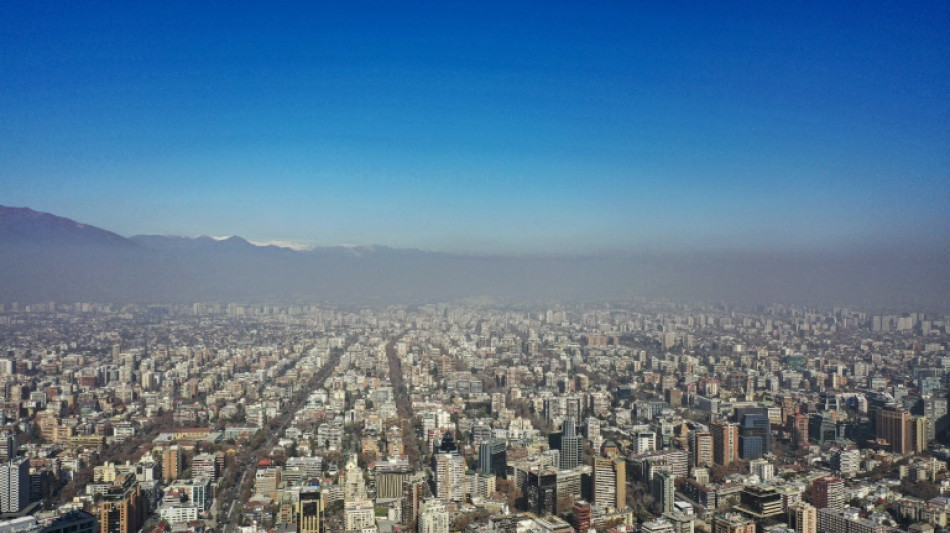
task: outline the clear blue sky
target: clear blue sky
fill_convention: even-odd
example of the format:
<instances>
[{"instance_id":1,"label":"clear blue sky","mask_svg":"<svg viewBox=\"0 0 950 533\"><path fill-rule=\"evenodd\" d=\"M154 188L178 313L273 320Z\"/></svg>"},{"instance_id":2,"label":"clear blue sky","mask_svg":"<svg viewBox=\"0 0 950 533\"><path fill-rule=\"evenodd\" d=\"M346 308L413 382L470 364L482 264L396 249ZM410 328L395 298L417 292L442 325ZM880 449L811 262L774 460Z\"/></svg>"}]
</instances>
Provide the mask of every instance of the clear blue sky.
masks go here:
<instances>
[{"instance_id":1,"label":"clear blue sky","mask_svg":"<svg viewBox=\"0 0 950 533\"><path fill-rule=\"evenodd\" d=\"M290 6L204 6L194 2L10 2L0 18L0 203L49 211L125 234L241 235L252 240L282 240L316 244L351 243L490 253L698 248L823 248L911 241L920 245L948 244L950 227L950 2L894 2L528 2L342 2Z\"/></svg>"}]
</instances>

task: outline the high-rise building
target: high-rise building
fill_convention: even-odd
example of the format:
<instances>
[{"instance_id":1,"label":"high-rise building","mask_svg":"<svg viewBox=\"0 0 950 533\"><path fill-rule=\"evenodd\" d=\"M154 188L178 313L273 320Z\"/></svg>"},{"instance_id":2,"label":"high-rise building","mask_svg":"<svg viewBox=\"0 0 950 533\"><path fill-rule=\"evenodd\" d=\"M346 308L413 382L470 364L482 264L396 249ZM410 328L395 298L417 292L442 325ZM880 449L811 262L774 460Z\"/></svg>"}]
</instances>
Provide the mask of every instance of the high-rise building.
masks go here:
<instances>
[{"instance_id":1,"label":"high-rise building","mask_svg":"<svg viewBox=\"0 0 950 533\"><path fill-rule=\"evenodd\" d=\"M659 514L669 513L673 511L674 507L675 491L674 476L668 472L662 471L655 474L652 481L652 493L657 510Z\"/></svg>"},{"instance_id":2,"label":"high-rise building","mask_svg":"<svg viewBox=\"0 0 950 533\"><path fill-rule=\"evenodd\" d=\"M456 452L440 453L435 455L436 471L436 496L441 499L447 501L462 501L464 498L464 485L465 459Z\"/></svg>"},{"instance_id":3,"label":"high-rise building","mask_svg":"<svg viewBox=\"0 0 950 533\"><path fill-rule=\"evenodd\" d=\"M797 502L790 507L789 512L790 521L789 525L794 529L796 533L817 533L817 509L813 506L805 502Z\"/></svg>"},{"instance_id":4,"label":"high-rise building","mask_svg":"<svg viewBox=\"0 0 950 533\"><path fill-rule=\"evenodd\" d=\"M323 525L324 505L321 492L315 488L308 488L301 491L296 508L297 522L296 533L323 533Z\"/></svg>"},{"instance_id":5,"label":"high-rise building","mask_svg":"<svg viewBox=\"0 0 950 533\"><path fill-rule=\"evenodd\" d=\"M532 470L528 472L526 481L525 490L529 507L531 511L539 515L557 514L557 481L558 483L557 471L552 469L544 470Z\"/></svg>"},{"instance_id":6,"label":"high-rise building","mask_svg":"<svg viewBox=\"0 0 950 533\"><path fill-rule=\"evenodd\" d=\"M944 437L948 426L948 402L946 397L941 395L933 395L923 398L923 413L927 421L927 440L932 441L939 437Z\"/></svg>"},{"instance_id":7,"label":"high-rise building","mask_svg":"<svg viewBox=\"0 0 950 533\"><path fill-rule=\"evenodd\" d=\"M911 420L910 426L912 452L916 454L922 453L927 449L928 441L927 435L928 427L928 419L924 416L914 416Z\"/></svg>"},{"instance_id":8,"label":"high-rise building","mask_svg":"<svg viewBox=\"0 0 950 533\"><path fill-rule=\"evenodd\" d=\"M12 460L0 465L0 510L4 513L17 513L24 509L30 502L30 486L29 461L26 457L18 460Z\"/></svg>"},{"instance_id":9,"label":"high-rise building","mask_svg":"<svg viewBox=\"0 0 950 533\"><path fill-rule=\"evenodd\" d=\"M744 460L749 460L757 458L770 452L771 446L771 436L770 421L768 415L763 413L748 413L742 415L739 431L739 456Z\"/></svg>"},{"instance_id":10,"label":"high-rise building","mask_svg":"<svg viewBox=\"0 0 950 533\"><path fill-rule=\"evenodd\" d=\"M809 422L808 434L811 442L821 445L838 439L838 431L837 424L829 411L822 413L814 413L808 418Z\"/></svg>"},{"instance_id":11,"label":"high-rise building","mask_svg":"<svg viewBox=\"0 0 950 533\"><path fill-rule=\"evenodd\" d=\"M794 442L800 446L808 445L809 439L809 416L800 413L796 413L789 416L789 424L793 433Z\"/></svg>"},{"instance_id":12,"label":"high-rise building","mask_svg":"<svg viewBox=\"0 0 950 533\"><path fill-rule=\"evenodd\" d=\"M425 500L420 506L418 525L418 533L449 533L449 514L444 503L436 499Z\"/></svg>"},{"instance_id":13,"label":"high-rise building","mask_svg":"<svg viewBox=\"0 0 950 533\"><path fill-rule=\"evenodd\" d=\"M162 454L162 473L163 479L166 483L178 479L182 471L182 448L176 444L165 449Z\"/></svg>"},{"instance_id":14,"label":"high-rise building","mask_svg":"<svg viewBox=\"0 0 950 533\"><path fill-rule=\"evenodd\" d=\"M408 459L400 458L392 458L387 461L377 461L375 468L376 490L376 497L382 499L396 499L400 497L402 493L403 483L411 478L412 473L412 469Z\"/></svg>"},{"instance_id":15,"label":"high-rise building","mask_svg":"<svg viewBox=\"0 0 950 533\"><path fill-rule=\"evenodd\" d=\"M560 453L560 468L564 470L572 469L581 464L581 451L582 450L581 437L577 434L574 419L568 419L563 422Z\"/></svg>"},{"instance_id":16,"label":"high-rise building","mask_svg":"<svg viewBox=\"0 0 950 533\"><path fill-rule=\"evenodd\" d=\"M703 431L693 431L689 435L690 459L693 467L700 466L707 466L713 464L714 460L714 441L712 433Z\"/></svg>"},{"instance_id":17,"label":"high-rise building","mask_svg":"<svg viewBox=\"0 0 950 533\"><path fill-rule=\"evenodd\" d=\"M482 474L487 475L494 475L500 478L505 478L507 473L507 445L505 440L497 439L493 439L482 443L479 447L479 469Z\"/></svg>"},{"instance_id":18,"label":"high-rise building","mask_svg":"<svg viewBox=\"0 0 950 533\"><path fill-rule=\"evenodd\" d=\"M263 468L258 468L255 472L255 492L265 495L273 500L277 499L278 489L280 485L281 471L281 467L267 467Z\"/></svg>"},{"instance_id":19,"label":"high-rise building","mask_svg":"<svg viewBox=\"0 0 950 533\"><path fill-rule=\"evenodd\" d=\"M3 431L0 435L0 462L6 462L14 460L17 455L17 441L16 434L12 431Z\"/></svg>"},{"instance_id":20,"label":"high-rise building","mask_svg":"<svg viewBox=\"0 0 950 533\"><path fill-rule=\"evenodd\" d=\"M626 485L626 463L620 459L615 459L596 457L594 461L592 474L593 494L593 504L600 506L613 507L619 509L626 508L626 495L625 491Z\"/></svg>"},{"instance_id":21,"label":"high-rise building","mask_svg":"<svg viewBox=\"0 0 950 533\"><path fill-rule=\"evenodd\" d=\"M412 479L404 482L402 489L402 519L404 523L409 523L417 520L419 511L420 504L427 495L427 484L421 480Z\"/></svg>"},{"instance_id":22,"label":"high-rise building","mask_svg":"<svg viewBox=\"0 0 950 533\"><path fill-rule=\"evenodd\" d=\"M100 506L99 517L100 533L135 533L140 529L144 521L145 513L145 504L142 498L141 490L134 475L119 475L113 484L103 496Z\"/></svg>"},{"instance_id":23,"label":"high-rise building","mask_svg":"<svg viewBox=\"0 0 950 533\"><path fill-rule=\"evenodd\" d=\"M774 465L768 461L760 458L750 461L750 472L759 477L760 481L764 483L769 481L774 478L775 472Z\"/></svg>"},{"instance_id":24,"label":"high-rise building","mask_svg":"<svg viewBox=\"0 0 950 533\"><path fill-rule=\"evenodd\" d=\"M813 504L817 509L828 508L839 510L843 509L845 505L845 489L843 480L833 476L824 476L813 481Z\"/></svg>"},{"instance_id":25,"label":"high-rise building","mask_svg":"<svg viewBox=\"0 0 950 533\"><path fill-rule=\"evenodd\" d=\"M737 425L729 423L713 423L710 427L714 442L713 446L714 460L715 463L722 466L727 466L738 460L738 453L739 429Z\"/></svg>"},{"instance_id":26,"label":"high-rise building","mask_svg":"<svg viewBox=\"0 0 950 533\"><path fill-rule=\"evenodd\" d=\"M362 469L358 466L356 456L350 456L347 461L344 467L344 500L351 501L358 499L365 499L367 496L366 486Z\"/></svg>"},{"instance_id":27,"label":"high-rise building","mask_svg":"<svg viewBox=\"0 0 950 533\"><path fill-rule=\"evenodd\" d=\"M830 463L832 470L843 475L854 474L858 472L860 467L861 455L859 449L840 449L833 452Z\"/></svg>"},{"instance_id":28,"label":"high-rise building","mask_svg":"<svg viewBox=\"0 0 950 533\"><path fill-rule=\"evenodd\" d=\"M895 405L887 405L876 412L876 437L886 442L891 452L908 455L912 452L911 422L912 418L910 412Z\"/></svg>"}]
</instances>

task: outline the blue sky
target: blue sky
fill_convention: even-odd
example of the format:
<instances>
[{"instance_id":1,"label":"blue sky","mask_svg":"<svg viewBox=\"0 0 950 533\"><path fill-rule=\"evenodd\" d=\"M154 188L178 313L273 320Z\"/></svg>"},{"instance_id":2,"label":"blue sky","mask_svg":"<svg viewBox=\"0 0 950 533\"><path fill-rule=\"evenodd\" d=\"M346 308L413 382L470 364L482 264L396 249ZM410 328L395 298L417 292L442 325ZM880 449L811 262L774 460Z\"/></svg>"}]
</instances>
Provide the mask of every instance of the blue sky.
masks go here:
<instances>
[{"instance_id":1,"label":"blue sky","mask_svg":"<svg viewBox=\"0 0 950 533\"><path fill-rule=\"evenodd\" d=\"M13 3L0 19L0 204L34 207L124 233L240 235L253 240L280 240L316 244L353 243L481 253L585 252L611 250L725 248L780 250L908 243L927 246L950 244L950 5L945 2L740 3L604 2L591 6L573 2L376 3L355 1L324 5L195 6L190 2L135 5Z\"/></svg>"}]
</instances>

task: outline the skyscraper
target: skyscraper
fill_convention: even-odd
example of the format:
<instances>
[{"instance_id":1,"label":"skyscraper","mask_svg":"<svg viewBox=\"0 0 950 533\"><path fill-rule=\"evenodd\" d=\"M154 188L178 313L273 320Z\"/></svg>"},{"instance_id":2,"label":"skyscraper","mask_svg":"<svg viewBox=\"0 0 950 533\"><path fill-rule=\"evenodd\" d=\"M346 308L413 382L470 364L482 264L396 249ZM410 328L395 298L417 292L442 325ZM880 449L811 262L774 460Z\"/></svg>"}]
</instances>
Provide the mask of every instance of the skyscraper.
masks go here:
<instances>
[{"instance_id":1,"label":"skyscraper","mask_svg":"<svg viewBox=\"0 0 950 533\"><path fill-rule=\"evenodd\" d=\"M462 501L464 498L464 483L465 459L456 452L450 452L448 453L439 453L435 455L436 469L436 496L446 501Z\"/></svg>"},{"instance_id":2,"label":"skyscraper","mask_svg":"<svg viewBox=\"0 0 950 533\"><path fill-rule=\"evenodd\" d=\"M771 436L770 421L767 414L759 413L748 413L742 415L739 431L739 454L742 460L749 460L757 458L770 452L771 448Z\"/></svg>"},{"instance_id":3,"label":"skyscraper","mask_svg":"<svg viewBox=\"0 0 950 533\"><path fill-rule=\"evenodd\" d=\"M876 417L876 438L886 441L891 452L906 455L917 453L926 449L926 443L927 425L925 417L912 417L909 411L896 405L890 404L878 410Z\"/></svg>"},{"instance_id":4,"label":"skyscraper","mask_svg":"<svg viewBox=\"0 0 950 533\"><path fill-rule=\"evenodd\" d=\"M694 431L689 434L690 457L693 467L711 465L714 460L714 441L712 433L701 431Z\"/></svg>"},{"instance_id":5,"label":"skyscraper","mask_svg":"<svg viewBox=\"0 0 950 533\"><path fill-rule=\"evenodd\" d=\"M830 508L836 510L840 510L844 508L845 504L844 480L833 476L824 476L813 481L813 503L816 508Z\"/></svg>"},{"instance_id":6,"label":"skyscraper","mask_svg":"<svg viewBox=\"0 0 950 533\"><path fill-rule=\"evenodd\" d=\"M568 419L564 421L562 429L563 433L561 440L560 468L563 470L573 469L579 465L581 461L581 437L577 435L574 419Z\"/></svg>"},{"instance_id":7,"label":"skyscraper","mask_svg":"<svg viewBox=\"0 0 950 533\"><path fill-rule=\"evenodd\" d=\"M170 481L178 479L182 470L182 452L181 447L176 444L165 449L162 454L162 471L163 479L166 483Z\"/></svg>"},{"instance_id":8,"label":"skyscraper","mask_svg":"<svg viewBox=\"0 0 950 533\"><path fill-rule=\"evenodd\" d=\"M324 506L321 492L315 488L308 488L301 491L297 505L296 513L297 515L297 533L323 533L323 522Z\"/></svg>"},{"instance_id":9,"label":"skyscraper","mask_svg":"<svg viewBox=\"0 0 950 533\"><path fill-rule=\"evenodd\" d=\"M479 448L479 469L482 474L487 475L494 475L500 478L505 478L507 473L507 446L506 441L499 439L494 439L482 443Z\"/></svg>"},{"instance_id":10,"label":"skyscraper","mask_svg":"<svg viewBox=\"0 0 950 533\"><path fill-rule=\"evenodd\" d=\"M548 470L532 470L528 472L526 488L527 500L531 511L539 515L553 514L557 514L557 472L552 469Z\"/></svg>"},{"instance_id":11,"label":"skyscraper","mask_svg":"<svg viewBox=\"0 0 950 533\"><path fill-rule=\"evenodd\" d=\"M737 425L729 423L715 423L710 426L713 437L714 445L713 444L714 462L719 465L728 466L738 459L738 451L739 429Z\"/></svg>"},{"instance_id":12,"label":"skyscraper","mask_svg":"<svg viewBox=\"0 0 950 533\"><path fill-rule=\"evenodd\" d=\"M17 460L13 460L0 465L0 511L7 513L18 513L29 504L30 485L29 468L29 459L24 458Z\"/></svg>"},{"instance_id":13,"label":"skyscraper","mask_svg":"<svg viewBox=\"0 0 950 533\"><path fill-rule=\"evenodd\" d=\"M659 514L669 513L673 511L674 507L675 492L674 477L670 472L663 471L655 474L652 481L652 493L657 510Z\"/></svg>"},{"instance_id":14,"label":"skyscraper","mask_svg":"<svg viewBox=\"0 0 950 533\"><path fill-rule=\"evenodd\" d=\"M592 476L593 488L593 501L595 505L611 507L621 509L626 507L625 498L626 479L625 472L626 463L622 460L598 457L594 459Z\"/></svg>"},{"instance_id":15,"label":"skyscraper","mask_svg":"<svg viewBox=\"0 0 950 533\"><path fill-rule=\"evenodd\" d=\"M134 533L140 529L144 521L144 503L142 499L141 489L134 475L119 475L115 482L103 496L103 500L100 504L100 533Z\"/></svg>"}]
</instances>

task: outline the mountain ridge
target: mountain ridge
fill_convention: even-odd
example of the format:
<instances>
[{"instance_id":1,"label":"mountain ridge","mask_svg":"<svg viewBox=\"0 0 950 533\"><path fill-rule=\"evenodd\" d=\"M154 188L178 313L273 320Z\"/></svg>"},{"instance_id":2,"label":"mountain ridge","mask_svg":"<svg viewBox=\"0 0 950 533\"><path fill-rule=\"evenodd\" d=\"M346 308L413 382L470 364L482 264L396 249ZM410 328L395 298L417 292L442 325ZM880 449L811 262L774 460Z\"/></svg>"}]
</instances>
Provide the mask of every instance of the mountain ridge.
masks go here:
<instances>
[{"instance_id":1,"label":"mountain ridge","mask_svg":"<svg viewBox=\"0 0 950 533\"><path fill-rule=\"evenodd\" d=\"M272 245L260 246L240 237L223 238L140 235L127 238L112 232L32 209L0 207L0 301L190 302L207 301L292 302L365 304L422 303L477 297L516 302L629 300L634 297L661 298L682 302L779 303L811 305L950 310L950 282L944 271L950 257L945 251L920 249L915 254L878 250L824 254L696 252L554 256L477 256L375 246L367 247L340 246L298 250Z\"/></svg>"}]
</instances>

